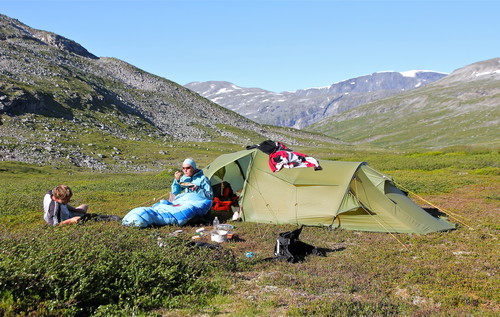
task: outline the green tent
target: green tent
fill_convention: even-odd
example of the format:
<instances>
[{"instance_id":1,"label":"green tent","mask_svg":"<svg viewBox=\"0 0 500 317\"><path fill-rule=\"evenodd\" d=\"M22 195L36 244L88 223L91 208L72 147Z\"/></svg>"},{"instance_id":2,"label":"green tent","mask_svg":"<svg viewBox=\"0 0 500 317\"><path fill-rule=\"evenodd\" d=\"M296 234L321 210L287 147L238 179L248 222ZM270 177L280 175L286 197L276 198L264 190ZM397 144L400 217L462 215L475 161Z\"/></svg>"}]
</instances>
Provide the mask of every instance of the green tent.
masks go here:
<instances>
[{"instance_id":1,"label":"green tent","mask_svg":"<svg viewBox=\"0 0 500 317\"><path fill-rule=\"evenodd\" d=\"M416 204L394 185L391 178L371 168L365 163L320 160L322 170L314 170L314 168L285 168L277 172L272 172L268 164L269 156L256 148L223 155L217 158L204 169L205 174L214 185L222 181L227 181L235 192L240 193L239 203L242 208L241 216L243 221L263 223L309 225L338 227L353 230L383 232L416 233L423 234L431 232L454 229L455 225L442 218L434 217Z\"/></svg>"}]
</instances>

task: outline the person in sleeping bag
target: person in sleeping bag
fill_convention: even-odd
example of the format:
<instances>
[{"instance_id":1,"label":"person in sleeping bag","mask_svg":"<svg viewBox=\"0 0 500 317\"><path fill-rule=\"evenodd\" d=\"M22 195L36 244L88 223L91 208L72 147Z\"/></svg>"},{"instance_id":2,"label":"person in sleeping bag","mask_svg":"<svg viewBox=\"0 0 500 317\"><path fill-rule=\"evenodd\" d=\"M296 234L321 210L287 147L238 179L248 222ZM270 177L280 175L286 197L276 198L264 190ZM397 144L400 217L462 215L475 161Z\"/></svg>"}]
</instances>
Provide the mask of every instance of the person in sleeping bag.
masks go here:
<instances>
[{"instance_id":1,"label":"person in sleeping bag","mask_svg":"<svg viewBox=\"0 0 500 317\"><path fill-rule=\"evenodd\" d=\"M194 193L206 199L211 200L214 198L213 192L210 181L203 173L202 169L197 169L196 164L192 158L188 158L183 161L182 167L182 172L176 171L174 175L174 180L171 186L171 193L177 197L174 199L177 199L182 195L189 193Z\"/></svg>"},{"instance_id":2,"label":"person in sleeping bag","mask_svg":"<svg viewBox=\"0 0 500 317\"><path fill-rule=\"evenodd\" d=\"M176 198L170 201L166 200L162 200L150 207L138 207L131 210L122 220L122 225L141 227L172 225L177 225L182 226L195 216L204 216L210 209L212 204L213 194L212 188L209 179L204 175L202 170L196 168L196 165L193 159L187 159L182 163L183 172L177 171L174 175L174 180L171 189Z\"/></svg>"}]
</instances>

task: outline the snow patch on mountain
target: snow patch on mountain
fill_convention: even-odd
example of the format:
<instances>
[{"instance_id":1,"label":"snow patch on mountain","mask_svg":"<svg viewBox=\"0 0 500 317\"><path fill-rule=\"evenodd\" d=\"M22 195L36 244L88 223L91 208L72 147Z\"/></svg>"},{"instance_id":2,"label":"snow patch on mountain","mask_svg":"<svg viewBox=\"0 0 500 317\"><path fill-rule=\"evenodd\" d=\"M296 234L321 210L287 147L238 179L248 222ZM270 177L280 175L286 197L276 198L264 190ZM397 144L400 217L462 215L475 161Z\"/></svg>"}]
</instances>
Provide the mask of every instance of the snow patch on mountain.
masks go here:
<instances>
[{"instance_id":1,"label":"snow patch on mountain","mask_svg":"<svg viewBox=\"0 0 500 317\"><path fill-rule=\"evenodd\" d=\"M500 70L494 70L496 71L491 71L479 73L475 73L474 71L473 75L477 76L475 77L485 76L497 74L500 74Z\"/></svg>"}]
</instances>

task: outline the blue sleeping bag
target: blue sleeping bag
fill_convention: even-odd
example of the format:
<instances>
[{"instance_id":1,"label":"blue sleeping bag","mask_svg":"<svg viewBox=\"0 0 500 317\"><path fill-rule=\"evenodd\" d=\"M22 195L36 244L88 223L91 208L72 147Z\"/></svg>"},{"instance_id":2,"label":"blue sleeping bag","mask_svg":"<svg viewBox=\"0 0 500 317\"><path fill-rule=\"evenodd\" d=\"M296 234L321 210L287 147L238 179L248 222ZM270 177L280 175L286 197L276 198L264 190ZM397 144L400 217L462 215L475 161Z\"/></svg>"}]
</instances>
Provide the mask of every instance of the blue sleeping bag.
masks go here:
<instances>
[{"instance_id":1,"label":"blue sleeping bag","mask_svg":"<svg viewBox=\"0 0 500 317\"><path fill-rule=\"evenodd\" d=\"M122 220L122 224L128 226L144 227L154 226L177 225L182 226L195 216L203 216L210 210L212 201L193 193L187 193L180 195L173 201L162 200L151 207L141 207L135 208L128 212Z\"/></svg>"}]
</instances>

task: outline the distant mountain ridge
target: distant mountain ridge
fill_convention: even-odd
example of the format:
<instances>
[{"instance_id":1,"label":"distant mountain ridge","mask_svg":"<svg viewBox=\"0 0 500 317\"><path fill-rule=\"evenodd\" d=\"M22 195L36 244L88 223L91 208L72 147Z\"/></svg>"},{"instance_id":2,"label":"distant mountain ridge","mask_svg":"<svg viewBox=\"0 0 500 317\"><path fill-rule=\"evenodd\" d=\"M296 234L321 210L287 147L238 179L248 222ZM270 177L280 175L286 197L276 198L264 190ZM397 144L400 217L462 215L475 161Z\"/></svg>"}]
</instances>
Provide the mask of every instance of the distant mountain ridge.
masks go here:
<instances>
[{"instance_id":1,"label":"distant mountain ridge","mask_svg":"<svg viewBox=\"0 0 500 317\"><path fill-rule=\"evenodd\" d=\"M215 102L250 119L260 123L291 127L301 129L328 116L335 115L369 102L423 86L445 77L447 74L431 71L409 71L407 72L379 72L342 81L325 87L311 88L288 92L276 93L257 88L245 88L237 86L231 83L222 81L192 82L184 86Z\"/></svg>"},{"instance_id":2,"label":"distant mountain ridge","mask_svg":"<svg viewBox=\"0 0 500 317\"><path fill-rule=\"evenodd\" d=\"M396 90L405 91L420 87L445 77L448 74L425 70L411 70L413 71L399 72L388 71L382 72L377 72L370 75L366 75L338 82L326 87L305 89L294 91L295 95L301 96L324 95L360 92L371 92L383 90Z\"/></svg>"}]
</instances>

